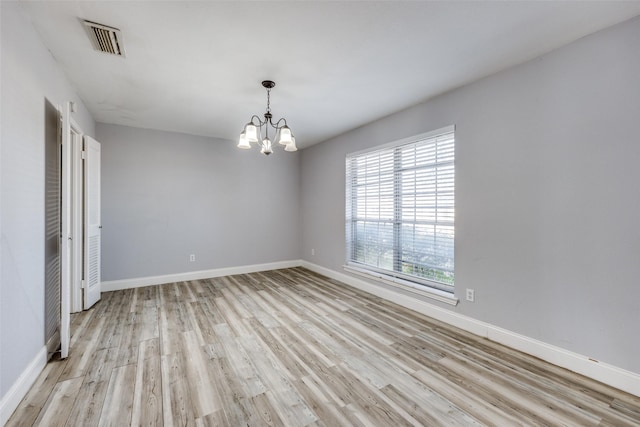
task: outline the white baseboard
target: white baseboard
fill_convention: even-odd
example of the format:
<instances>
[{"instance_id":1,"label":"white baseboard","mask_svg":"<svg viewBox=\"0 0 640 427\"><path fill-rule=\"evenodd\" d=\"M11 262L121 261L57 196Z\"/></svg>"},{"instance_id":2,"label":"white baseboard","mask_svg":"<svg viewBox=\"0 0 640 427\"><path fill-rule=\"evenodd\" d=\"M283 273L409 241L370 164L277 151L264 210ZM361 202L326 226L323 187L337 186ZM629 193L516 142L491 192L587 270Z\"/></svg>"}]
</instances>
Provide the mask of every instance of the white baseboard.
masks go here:
<instances>
[{"instance_id":1,"label":"white baseboard","mask_svg":"<svg viewBox=\"0 0 640 427\"><path fill-rule=\"evenodd\" d=\"M43 346L5 395L0 399L0 425L4 426L36 380L46 364L47 360L47 351L46 346Z\"/></svg>"},{"instance_id":2,"label":"white baseboard","mask_svg":"<svg viewBox=\"0 0 640 427\"><path fill-rule=\"evenodd\" d=\"M302 260L289 260L269 263L223 268L188 272L157 276L153 276L111 281L105 281L101 283L102 291L105 292L126 289L184 281L197 280L215 277L219 277L231 275L242 274L279 269L297 267L302 265Z\"/></svg>"},{"instance_id":3,"label":"white baseboard","mask_svg":"<svg viewBox=\"0 0 640 427\"><path fill-rule=\"evenodd\" d=\"M313 271L393 302L423 314L477 335L539 358L560 367L567 369L629 393L640 397L640 374L634 373L561 348L502 328L434 305L416 298L378 286L361 279L302 260L301 266Z\"/></svg>"}]
</instances>

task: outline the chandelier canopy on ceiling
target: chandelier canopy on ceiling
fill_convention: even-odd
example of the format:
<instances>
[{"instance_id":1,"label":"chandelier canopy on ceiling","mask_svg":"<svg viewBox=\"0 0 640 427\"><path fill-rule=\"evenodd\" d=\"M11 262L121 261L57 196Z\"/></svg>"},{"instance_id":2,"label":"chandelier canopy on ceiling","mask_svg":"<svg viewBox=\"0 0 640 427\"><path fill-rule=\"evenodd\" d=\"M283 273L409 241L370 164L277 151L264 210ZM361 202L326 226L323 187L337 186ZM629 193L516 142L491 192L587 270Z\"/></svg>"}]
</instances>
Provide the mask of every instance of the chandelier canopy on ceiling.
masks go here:
<instances>
[{"instance_id":1,"label":"chandelier canopy on ceiling","mask_svg":"<svg viewBox=\"0 0 640 427\"><path fill-rule=\"evenodd\" d=\"M253 115L250 120L244 127L239 139L238 148L245 149L250 149L252 143L257 143L261 148L261 153L267 155L273 152L272 142L269 138L269 127L274 128L274 136L277 143L284 146L284 150L291 152L298 151L295 142L295 138L291 130L287 125L286 119L281 118L274 123L270 108L270 92L276 83L270 80L264 80L261 85L267 90L267 106L263 121L258 115Z\"/></svg>"}]
</instances>

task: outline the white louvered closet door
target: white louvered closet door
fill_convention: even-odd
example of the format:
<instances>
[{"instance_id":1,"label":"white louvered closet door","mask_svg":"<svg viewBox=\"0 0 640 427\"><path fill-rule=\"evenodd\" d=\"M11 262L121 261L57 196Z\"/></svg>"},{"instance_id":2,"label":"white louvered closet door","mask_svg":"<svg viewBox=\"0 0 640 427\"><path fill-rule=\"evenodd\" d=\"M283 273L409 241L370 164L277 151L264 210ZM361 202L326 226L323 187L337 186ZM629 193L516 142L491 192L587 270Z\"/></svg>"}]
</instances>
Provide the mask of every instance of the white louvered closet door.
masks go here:
<instances>
[{"instance_id":1,"label":"white louvered closet door","mask_svg":"<svg viewBox=\"0 0 640 427\"><path fill-rule=\"evenodd\" d=\"M101 265L101 210L100 201L101 197L100 190L100 143L90 137L84 136L85 150L84 197L85 203L84 218L84 307L86 311L100 299L101 291L101 279L100 275Z\"/></svg>"},{"instance_id":2,"label":"white louvered closet door","mask_svg":"<svg viewBox=\"0 0 640 427\"><path fill-rule=\"evenodd\" d=\"M60 344L61 303L61 238L61 217L60 213L61 203L60 195L61 177L61 150L62 146L59 137L59 114L57 109L47 101L45 107L45 236L45 342L49 356L55 352Z\"/></svg>"}]
</instances>

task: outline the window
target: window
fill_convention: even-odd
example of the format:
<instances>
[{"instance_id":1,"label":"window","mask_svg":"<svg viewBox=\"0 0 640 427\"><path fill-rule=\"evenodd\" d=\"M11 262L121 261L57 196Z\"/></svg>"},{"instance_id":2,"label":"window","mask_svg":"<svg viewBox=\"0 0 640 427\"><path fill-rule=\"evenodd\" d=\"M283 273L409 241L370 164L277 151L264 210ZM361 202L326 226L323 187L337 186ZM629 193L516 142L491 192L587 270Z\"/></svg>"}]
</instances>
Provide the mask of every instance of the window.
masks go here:
<instances>
[{"instance_id":1,"label":"window","mask_svg":"<svg viewBox=\"0 0 640 427\"><path fill-rule=\"evenodd\" d=\"M453 293L454 279L454 213L455 145L454 126L421 135L373 150L348 155L346 159L346 241L347 265L374 273L384 278L397 279Z\"/></svg>"}]
</instances>

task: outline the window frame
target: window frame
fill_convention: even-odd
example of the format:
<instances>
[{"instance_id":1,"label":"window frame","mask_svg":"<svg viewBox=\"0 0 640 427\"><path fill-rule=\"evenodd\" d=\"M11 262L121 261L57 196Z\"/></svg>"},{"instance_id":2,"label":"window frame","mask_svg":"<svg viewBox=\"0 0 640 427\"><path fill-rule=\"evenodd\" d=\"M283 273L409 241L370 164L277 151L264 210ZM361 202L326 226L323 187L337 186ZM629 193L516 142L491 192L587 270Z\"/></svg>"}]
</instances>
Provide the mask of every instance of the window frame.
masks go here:
<instances>
[{"instance_id":1,"label":"window frame","mask_svg":"<svg viewBox=\"0 0 640 427\"><path fill-rule=\"evenodd\" d=\"M445 127L363 150L358 151L347 154L345 158L345 254L346 260L344 268L350 272L378 280L391 285L400 287L406 290L431 297L455 305L458 300L454 297L455 280L450 284L440 282L416 275L406 274L401 271L400 258L396 253L402 249L399 239L403 222L400 209L397 204L399 199L403 194L398 182L398 177L404 170L396 155L392 154L393 173L394 178L393 191L394 207L392 223L393 227L393 270L382 268L356 261L354 256L355 244L354 231L357 223L362 221L354 221L353 192L355 188L350 168L350 163L359 157L387 151L394 153L401 148L443 135L454 134L452 168L453 166L453 208L455 208L455 124ZM453 229L453 259L455 259L455 222L452 218L451 225ZM433 227L438 225L436 220Z\"/></svg>"}]
</instances>

